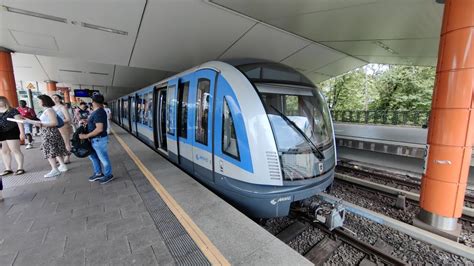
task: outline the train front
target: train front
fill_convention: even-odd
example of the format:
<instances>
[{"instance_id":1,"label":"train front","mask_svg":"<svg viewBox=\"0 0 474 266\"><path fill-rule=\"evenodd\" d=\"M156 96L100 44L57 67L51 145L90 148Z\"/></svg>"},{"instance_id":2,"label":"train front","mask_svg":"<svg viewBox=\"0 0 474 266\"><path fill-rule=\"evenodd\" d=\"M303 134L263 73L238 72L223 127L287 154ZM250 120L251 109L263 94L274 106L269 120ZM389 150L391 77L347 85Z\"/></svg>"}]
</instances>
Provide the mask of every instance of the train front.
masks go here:
<instances>
[{"instance_id":1,"label":"train front","mask_svg":"<svg viewBox=\"0 0 474 266\"><path fill-rule=\"evenodd\" d=\"M251 80L259 95L268 117L276 144L283 183L281 187L271 189L259 210L257 216L266 217L284 216L288 214L291 203L303 200L318 194L331 186L334 178L334 171L336 163L336 154L332 121L327 104L320 90L303 75L289 67L275 63L257 63L238 66L241 71ZM276 171L276 168L269 171Z\"/></svg>"}]
</instances>

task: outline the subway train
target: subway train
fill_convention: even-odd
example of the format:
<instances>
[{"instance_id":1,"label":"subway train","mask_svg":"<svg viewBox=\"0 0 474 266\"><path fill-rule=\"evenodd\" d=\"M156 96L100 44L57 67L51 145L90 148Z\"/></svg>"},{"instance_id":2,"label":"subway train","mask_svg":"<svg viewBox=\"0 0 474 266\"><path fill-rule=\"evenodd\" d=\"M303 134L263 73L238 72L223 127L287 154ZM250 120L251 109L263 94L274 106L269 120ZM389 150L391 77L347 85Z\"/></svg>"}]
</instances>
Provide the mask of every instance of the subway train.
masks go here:
<instances>
[{"instance_id":1,"label":"subway train","mask_svg":"<svg viewBox=\"0 0 474 266\"><path fill-rule=\"evenodd\" d=\"M321 91L301 73L283 64L254 59L240 59L224 61L210 61L120 98L109 102L115 122L182 169L244 213L254 218L266 218L287 216L292 202L299 202L323 191L333 184L336 156L334 131L330 112Z\"/></svg>"}]
</instances>

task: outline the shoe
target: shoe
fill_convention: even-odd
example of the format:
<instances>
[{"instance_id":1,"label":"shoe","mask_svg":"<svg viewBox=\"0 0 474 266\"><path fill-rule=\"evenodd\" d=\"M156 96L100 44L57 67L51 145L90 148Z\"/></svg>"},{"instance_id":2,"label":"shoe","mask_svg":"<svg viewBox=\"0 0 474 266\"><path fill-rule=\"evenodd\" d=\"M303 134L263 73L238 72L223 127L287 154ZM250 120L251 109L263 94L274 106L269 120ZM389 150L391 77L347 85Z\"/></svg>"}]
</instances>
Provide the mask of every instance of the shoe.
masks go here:
<instances>
[{"instance_id":1,"label":"shoe","mask_svg":"<svg viewBox=\"0 0 474 266\"><path fill-rule=\"evenodd\" d=\"M60 175L61 173L58 169L54 169L52 170L47 174L43 176L46 178L50 178L55 177Z\"/></svg>"},{"instance_id":2,"label":"shoe","mask_svg":"<svg viewBox=\"0 0 474 266\"><path fill-rule=\"evenodd\" d=\"M0 191L0 202L2 202L4 200L3 195L1 189Z\"/></svg>"},{"instance_id":3,"label":"shoe","mask_svg":"<svg viewBox=\"0 0 474 266\"><path fill-rule=\"evenodd\" d=\"M113 180L114 179L116 178L112 175L106 177L105 176L100 179L100 183L101 185L106 184Z\"/></svg>"},{"instance_id":4,"label":"shoe","mask_svg":"<svg viewBox=\"0 0 474 266\"><path fill-rule=\"evenodd\" d=\"M87 179L91 182L92 182L102 179L103 176L104 178L104 175L102 174L95 174Z\"/></svg>"},{"instance_id":5,"label":"shoe","mask_svg":"<svg viewBox=\"0 0 474 266\"><path fill-rule=\"evenodd\" d=\"M27 144L25 149L32 149L33 148L32 144Z\"/></svg>"},{"instance_id":6,"label":"shoe","mask_svg":"<svg viewBox=\"0 0 474 266\"><path fill-rule=\"evenodd\" d=\"M60 172L64 172L68 171L68 169L66 165L64 163L62 166L61 164L58 168L58 169Z\"/></svg>"}]
</instances>

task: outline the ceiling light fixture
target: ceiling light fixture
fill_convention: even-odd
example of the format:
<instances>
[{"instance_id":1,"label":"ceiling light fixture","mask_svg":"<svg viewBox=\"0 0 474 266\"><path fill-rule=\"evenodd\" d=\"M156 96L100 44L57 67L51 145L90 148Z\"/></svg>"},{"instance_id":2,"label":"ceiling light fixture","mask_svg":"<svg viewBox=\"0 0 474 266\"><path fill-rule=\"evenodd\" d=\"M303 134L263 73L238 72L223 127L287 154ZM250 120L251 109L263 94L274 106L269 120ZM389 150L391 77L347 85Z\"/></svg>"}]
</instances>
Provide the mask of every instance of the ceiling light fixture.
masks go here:
<instances>
[{"instance_id":1,"label":"ceiling light fixture","mask_svg":"<svg viewBox=\"0 0 474 266\"><path fill-rule=\"evenodd\" d=\"M382 42L380 41L375 41L374 43L388 52L392 54L399 54L396 52L388 46Z\"/></svg>"},{"instance_id":2,"label":"ceiling light fixture","mask_svg":"<svg viewBox=\"0 0 474 266\"><path fill-rule=\"evenodd\" d=\"M107 32L112 33L123 35L128 35L128 32L120 30L110 28L96 25L83 22L81 24L83 27L93 29Z\"/></svg>"},{"instance_id":3,"label":"ceiling light fixture","mask_svg":"<svg viewBox=\"0 0 474 266\"><path fill-rule=\"evenodd\" d=\"M76 70L61 69L59 69L59 71L64 72L80 73L84 73L82 71Z\"/></svg>"},{"instance_id":4,"label":"ceiling light fixture","mask_svg":"<svg viewBox=\"0 0 474 266\"><path fill-rule=\"evenodd\" d=\"M106 73L94 72L89 72L89 74L102 75L107 76L110 74Z\"/></svg>"},{"instance_id":5,"label":"ceiling light fixture","mask_svg":"<svg viewBox=\"0 0 474 266\"><path fill-rule=\"evenodd\" d=\"M63 23L67 23L67 19L65 18L58 17L40 13L30 11L21 9L4 6L5 9L9 12L23 15L35 17L45 19Z\"/></svg>"}]
</instances>

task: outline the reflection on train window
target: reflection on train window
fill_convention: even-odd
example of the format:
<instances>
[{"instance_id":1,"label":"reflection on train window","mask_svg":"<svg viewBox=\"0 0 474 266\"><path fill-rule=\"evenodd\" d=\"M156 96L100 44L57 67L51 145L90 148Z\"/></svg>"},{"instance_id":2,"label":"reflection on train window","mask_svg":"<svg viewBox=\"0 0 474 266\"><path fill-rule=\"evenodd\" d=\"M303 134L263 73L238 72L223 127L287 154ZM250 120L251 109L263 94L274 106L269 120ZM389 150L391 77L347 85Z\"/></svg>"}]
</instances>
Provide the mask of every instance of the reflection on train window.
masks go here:
<instances>
[{"instance_id":1,"label":"reflection on train window","mask_svg":"<svg viewBox=\"0 0 474 266\"><path fill-rule=\"evenodd\" d=\"M175 135L175 111L174 113L175 108L175 104L176 100L174 99L176 87L177 86L173 85L168 87L167 91L166 110L167 108L166 117L166 125L167 133L171 135Z\"/></svg>"},{"instance_id":2,"label":"reflection on train window","mask_svg":"<svg viewBox=\"0 0 474 266\"><path fill-rule=\"evenodd\" d=\"M153 116L152 111L153 113L153 93L150 91L144 95L144 101L143 105L144 111L143 124L151 128L152 126L152 122Z\"/></svg>"},{"instance_id":3,"label":"reflection on train window","mask_svg":"<svg viewBox=\"0 0 474 266\"><path fill-rule=\"evenodd\" d=\"M137 108L136 106L137 114L137 121L138 123L142 123L142 118L143 116L142 111L142 107L143 97L139 94L137 94L136 99Z\"/></svg>"},{"instance_id":4,"label":"reflection on train window","mask_svg":"<svg viewBox=\"0 0 474 266\"><path fill-rule=\"evenodd\" d=\"M240 159L237 140L235 128L233 118L231 113L226 99L224 98L223 114L222 125L222 152L240 161Z\"/></svg>"},{"instance_id":5,"label":"reflection on train window","mask_svg":"<svg viewBox=\"0 0 474 266\"><path fill-rule=\"evenodd\" d=\"M153 97L152 92L148 92L143 95L143 96L139 98L138 103L138 109L137 107L139 118L139 123L140 123L151 128L152 126L152 111Z\"/></svg>"},{"instance_id":6,"label":"reflection on train window","mask_svg":"<svg viewBox=\"0 0 474 266\"><path fill-rule=\"evenodd\" d=\"M180 105L179 112L179 124L179 129L178 136L183 138L187 138L187 122L188 104L189 84L189 82L187 82L182 84L182 86L179 90L179 107Z\"/></svg>"},{"instance_id":7,"label":"reflection on train window","mask_svg":"<svg viewBox=\"0 0 474 266\"><path fill-rule=\"evenodd\" d=\"M199 79L197 88L196 103L196 141L205 145L209 144L208 143L208 115L209 111L210 91L210 81L207 79Z\"/></svg>"},{"instance_id":8,"label":"reflection on train window","mask_svg":"<svg viewBox=\"0 0 474 266\"><path fill-rule=\"evenodd\" d=\"M135 109L136 102L135 97L131 97L130 100L131 104L130 108L131 112L131 121L134 122L136 121L136 107Z\"/></svg>"},{"instance_id":9,"label":"reflection on train window","mask_svg":"<svg viewBox=\"0 0 474 266\"><path fill-rule=\"evenodd\" d=\"M129 117L128 101L129 100L124 100L123 103L123 108L124 112L123 117L126 119L130 118Z\"/></svg>"}]
</instances>

